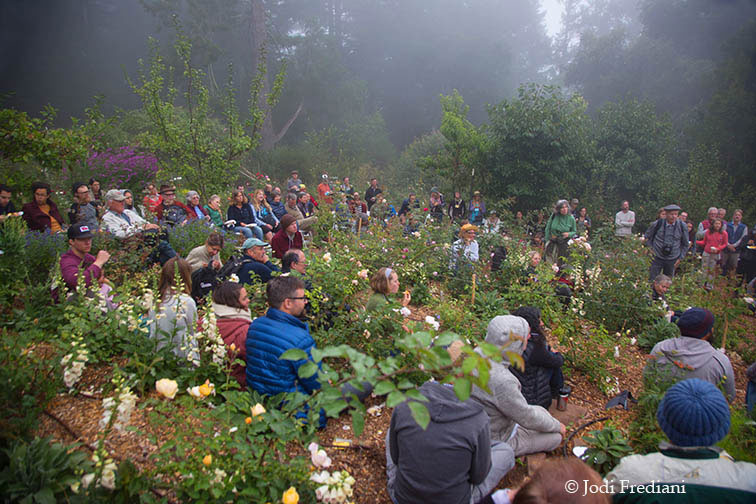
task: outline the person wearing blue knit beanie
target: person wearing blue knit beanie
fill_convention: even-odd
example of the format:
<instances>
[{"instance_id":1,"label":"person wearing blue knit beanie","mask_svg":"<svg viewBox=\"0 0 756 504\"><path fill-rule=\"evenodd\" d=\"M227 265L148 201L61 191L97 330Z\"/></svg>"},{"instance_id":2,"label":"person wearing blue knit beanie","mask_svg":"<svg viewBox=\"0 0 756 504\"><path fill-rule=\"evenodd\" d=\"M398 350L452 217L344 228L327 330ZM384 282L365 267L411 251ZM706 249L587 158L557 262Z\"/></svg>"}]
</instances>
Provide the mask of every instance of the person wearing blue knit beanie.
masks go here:
<instances>
[{"instance_id":1,"label":"person wearing blue knit beanie","mask_svg":"<svg viewBox=\"0 0 756 504\"><path fill-rule=\"evenodd\" d=\"M684 379L699 378L715 385L723 384L724 393L731 403L735 398L735 385L733 368L729 359L724 352L713 347L711 343L715 318L710 310L694 307L687 310L679 317L676 323L680 331L680 337L667 339L659 342L652 349L649 360L644 371L644 377L659 381L671 380L675 382Z\"/></svg>"},{"instance_id":2,"label":"person wearing blue knit beanie","mask_svg":"<svg viewBox=\"0 0 756 504\"><path fill-rule=\"evenodd\" d=\"M748 462L737 462L722 449L714 445L728 435L730 424L730 411L728 403L722 393L715 385L697 378L691 378L677 383L667 390L657 409L657 422L669 440L660 444L660 451L644 455L632 455L622 458L620 462L605 478L614 493L629 493L631 487L651 483L682 483L705 486L707 501L712 501L730 490L756 492L756 465ZM746 495L752 502L756 502L756 493Z\"/></svg>"}]
</instances>

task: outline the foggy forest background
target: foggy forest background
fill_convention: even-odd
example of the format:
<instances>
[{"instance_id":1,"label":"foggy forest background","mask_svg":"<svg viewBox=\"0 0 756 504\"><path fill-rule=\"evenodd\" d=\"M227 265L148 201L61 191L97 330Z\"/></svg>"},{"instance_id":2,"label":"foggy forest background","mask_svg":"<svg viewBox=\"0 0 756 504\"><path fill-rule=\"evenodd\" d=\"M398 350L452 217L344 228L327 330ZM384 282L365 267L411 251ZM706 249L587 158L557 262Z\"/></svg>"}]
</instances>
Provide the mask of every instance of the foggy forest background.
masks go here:
<instances>
[{"instance_id":1,"label":"foggy forest background","mask_svg":"<svg viewBox=\"0 0 756 504\"><path fill-rule=\"evenodd\" d=\"M479 188L489 201L508 200L501 205L524 210L546 207L561 197L579 197L596 216L613 213L624 198L648 220L660 205L675 201L700 219L709 205L744 205L753 225L756 178L756 0L565 0L561 31L549 38L540 4L531 0L84 0L36 2L0 2L0 93L5 115L1 118L0 167L3 179L23 189L31 178L82 175L97 168L97 155L129 147L155 155L160 179L176 175L202 182L203 197L245 174L265 173L282 180L295 167L310 184L324 171L340 177L350 174L360 189L370 175L378 175L396 205L411 187L425 194L431 186L468 193ZM29 128L74 130L98 141L60 163L42 147L30 154L8 135L18 121L10 108L42 120ZM185 134L171 138L162 128L167 117ZM188 139L205 146L185 152ZM145 181L135 177L128 181L135 188Z\"/></svg>"}]
</instances>

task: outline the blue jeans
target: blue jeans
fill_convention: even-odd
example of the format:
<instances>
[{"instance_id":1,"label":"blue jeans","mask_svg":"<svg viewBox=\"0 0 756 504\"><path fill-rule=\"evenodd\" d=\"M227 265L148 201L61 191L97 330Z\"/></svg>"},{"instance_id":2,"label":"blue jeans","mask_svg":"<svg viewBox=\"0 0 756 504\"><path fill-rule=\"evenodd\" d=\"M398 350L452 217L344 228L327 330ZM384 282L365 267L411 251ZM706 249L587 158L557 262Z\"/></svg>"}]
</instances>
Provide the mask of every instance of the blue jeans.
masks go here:
<instances>
[{"instance_id":1,"label":"blue jeans","mask_svg":"<svg viewBox=\"0 0 756 504\"><path fill-rule=\"evenodd\" d=\"M750 413L752 412L756 403L756 382L750 380L747 385L746 398L747 411Z\"/></svg>"},{"instance_id":2,"label":"blue jeans","mask_svg":"<svg viewBox=\"0 0 756 504\"><path fill-rule=\"evenodd\" d=\"M236 226L233 231L243 234L245 238L249 238L256 237L261 240L263 240L263 233L261 229L257 226L249 227L240 226Z\"/></svg>"}]
</instances>

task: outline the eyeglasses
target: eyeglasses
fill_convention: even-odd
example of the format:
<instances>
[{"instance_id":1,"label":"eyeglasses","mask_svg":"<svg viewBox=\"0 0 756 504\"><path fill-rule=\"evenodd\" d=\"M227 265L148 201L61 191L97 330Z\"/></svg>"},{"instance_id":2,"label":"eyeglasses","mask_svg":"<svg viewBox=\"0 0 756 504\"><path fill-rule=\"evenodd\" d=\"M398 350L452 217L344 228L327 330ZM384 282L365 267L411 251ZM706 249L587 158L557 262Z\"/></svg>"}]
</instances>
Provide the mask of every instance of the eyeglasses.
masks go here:
<instances>
[{"instance_id":1,"label":"eyeglasses","mask_svg":"<svg viewBox=\"0 0 756 504\"><path fill-rule=\"evenodd\" d=\"M305 296L301 296L303 297L289 297L286 299L299 300L307 300L307 297Z\"/></svg>"},{"instance_id":2,"label":"eyeglasses","mask_svg":"<svg viewBox=\"0 0 756 504\"><path fill-rule=\"evenodd\" d=\"M77 191L77 195L86 195L90 192L88 191Z\"/></svg>"}]
</instances>

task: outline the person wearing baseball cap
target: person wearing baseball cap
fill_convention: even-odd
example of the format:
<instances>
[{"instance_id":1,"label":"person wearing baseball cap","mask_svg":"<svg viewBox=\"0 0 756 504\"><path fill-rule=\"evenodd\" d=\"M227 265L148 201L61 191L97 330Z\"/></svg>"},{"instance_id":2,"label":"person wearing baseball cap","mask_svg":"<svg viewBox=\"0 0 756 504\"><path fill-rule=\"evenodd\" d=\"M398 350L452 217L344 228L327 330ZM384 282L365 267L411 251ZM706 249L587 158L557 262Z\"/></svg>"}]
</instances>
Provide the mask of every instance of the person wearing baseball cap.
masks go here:
<instances>
[{"instance_id":1,"label":"person wearing baseball cap","mask_svg":"<svg viewBox=\"0 0 756 504\"><path fill-rule=\"evenodd\" d=\"M253 281L257 282L266 283L272 278L274 272L280 272L280 268L271 262L267 255L267 249L271 247L267 242L263 241L256 237L252 237L245 240L241 248L244 255L244 262L238 273L239 282L250 285Z\"/></svg>"},{"instance_id":2,"label":"person wearing baseball cap","mask_svg":"<svg viewBox=\"0 0 756 504\"><path fill-rule=\"evenodd\" d=\"M86 287L90 287L98 280L101 284L104 280L103 267L111 255L104 249L99 251L96 257L90 254L93 235L89 225L77 224L69 227L67 232L70 249L60 256L60 267L63 280L70 291L75 291L78 283L79 270L83 270L82 277L85 282Z\"/></svg>"},{"instance_id":3,"label":"person wearing baseball cap","mask_svg":"<svg viewBox=\"0 0 756 504\"><path fill-rule=\"evenodd\" d=\"M735 400L734 372L729 359L723 352L716 349L710 344L715 318L710 310L695 307L687 310L678 318L677 325L680 330L680 337L667 339L656 344L651 352L651 357L643 373L662 378L678 379L697 378L702 379L716 385L723 383L725 393L730 401Z\"/></svg>"},{"instance_id":4,"label":"person wearing baseball cap","mask_svg":"<svg viewBox=\"0 0 756 504\"><path fill-rule=\"evenodd\" d=\"M629 492L632 486L646 484L653 481L664 483L682 483L695 486L696 497L686 496L685 502L756 502L756 476L756 465L745 462L737 462L726 452L715 445L728 434L730 427L730 408L723 395L715 385L700 379L692 378L681 381L669 388L659 404L656 416L658 424L669 440L660 444L660 451L644 455L631 455L622 458L620 462L605 478L612 492ZM648 500L632 500L632 502L651 502ZM720 500L725 495L733 499Z\"/></svg>"},{"instance_id":5,"label":"person wearing baseball cap","mask_svg":"<svg viewBox=\"0 0 756 504\"><path fill-rule=\"evenodd\" d=\"M655 254L649 269L649 283L657 276L662 273L671 278L675 273L676 268L689 249L689 243L687 225L677 219L680 209L678 205L672 204L664 207L664 217L652 223L645 233L644 238L646 243Z\"/></svg>"}]
</instances>

